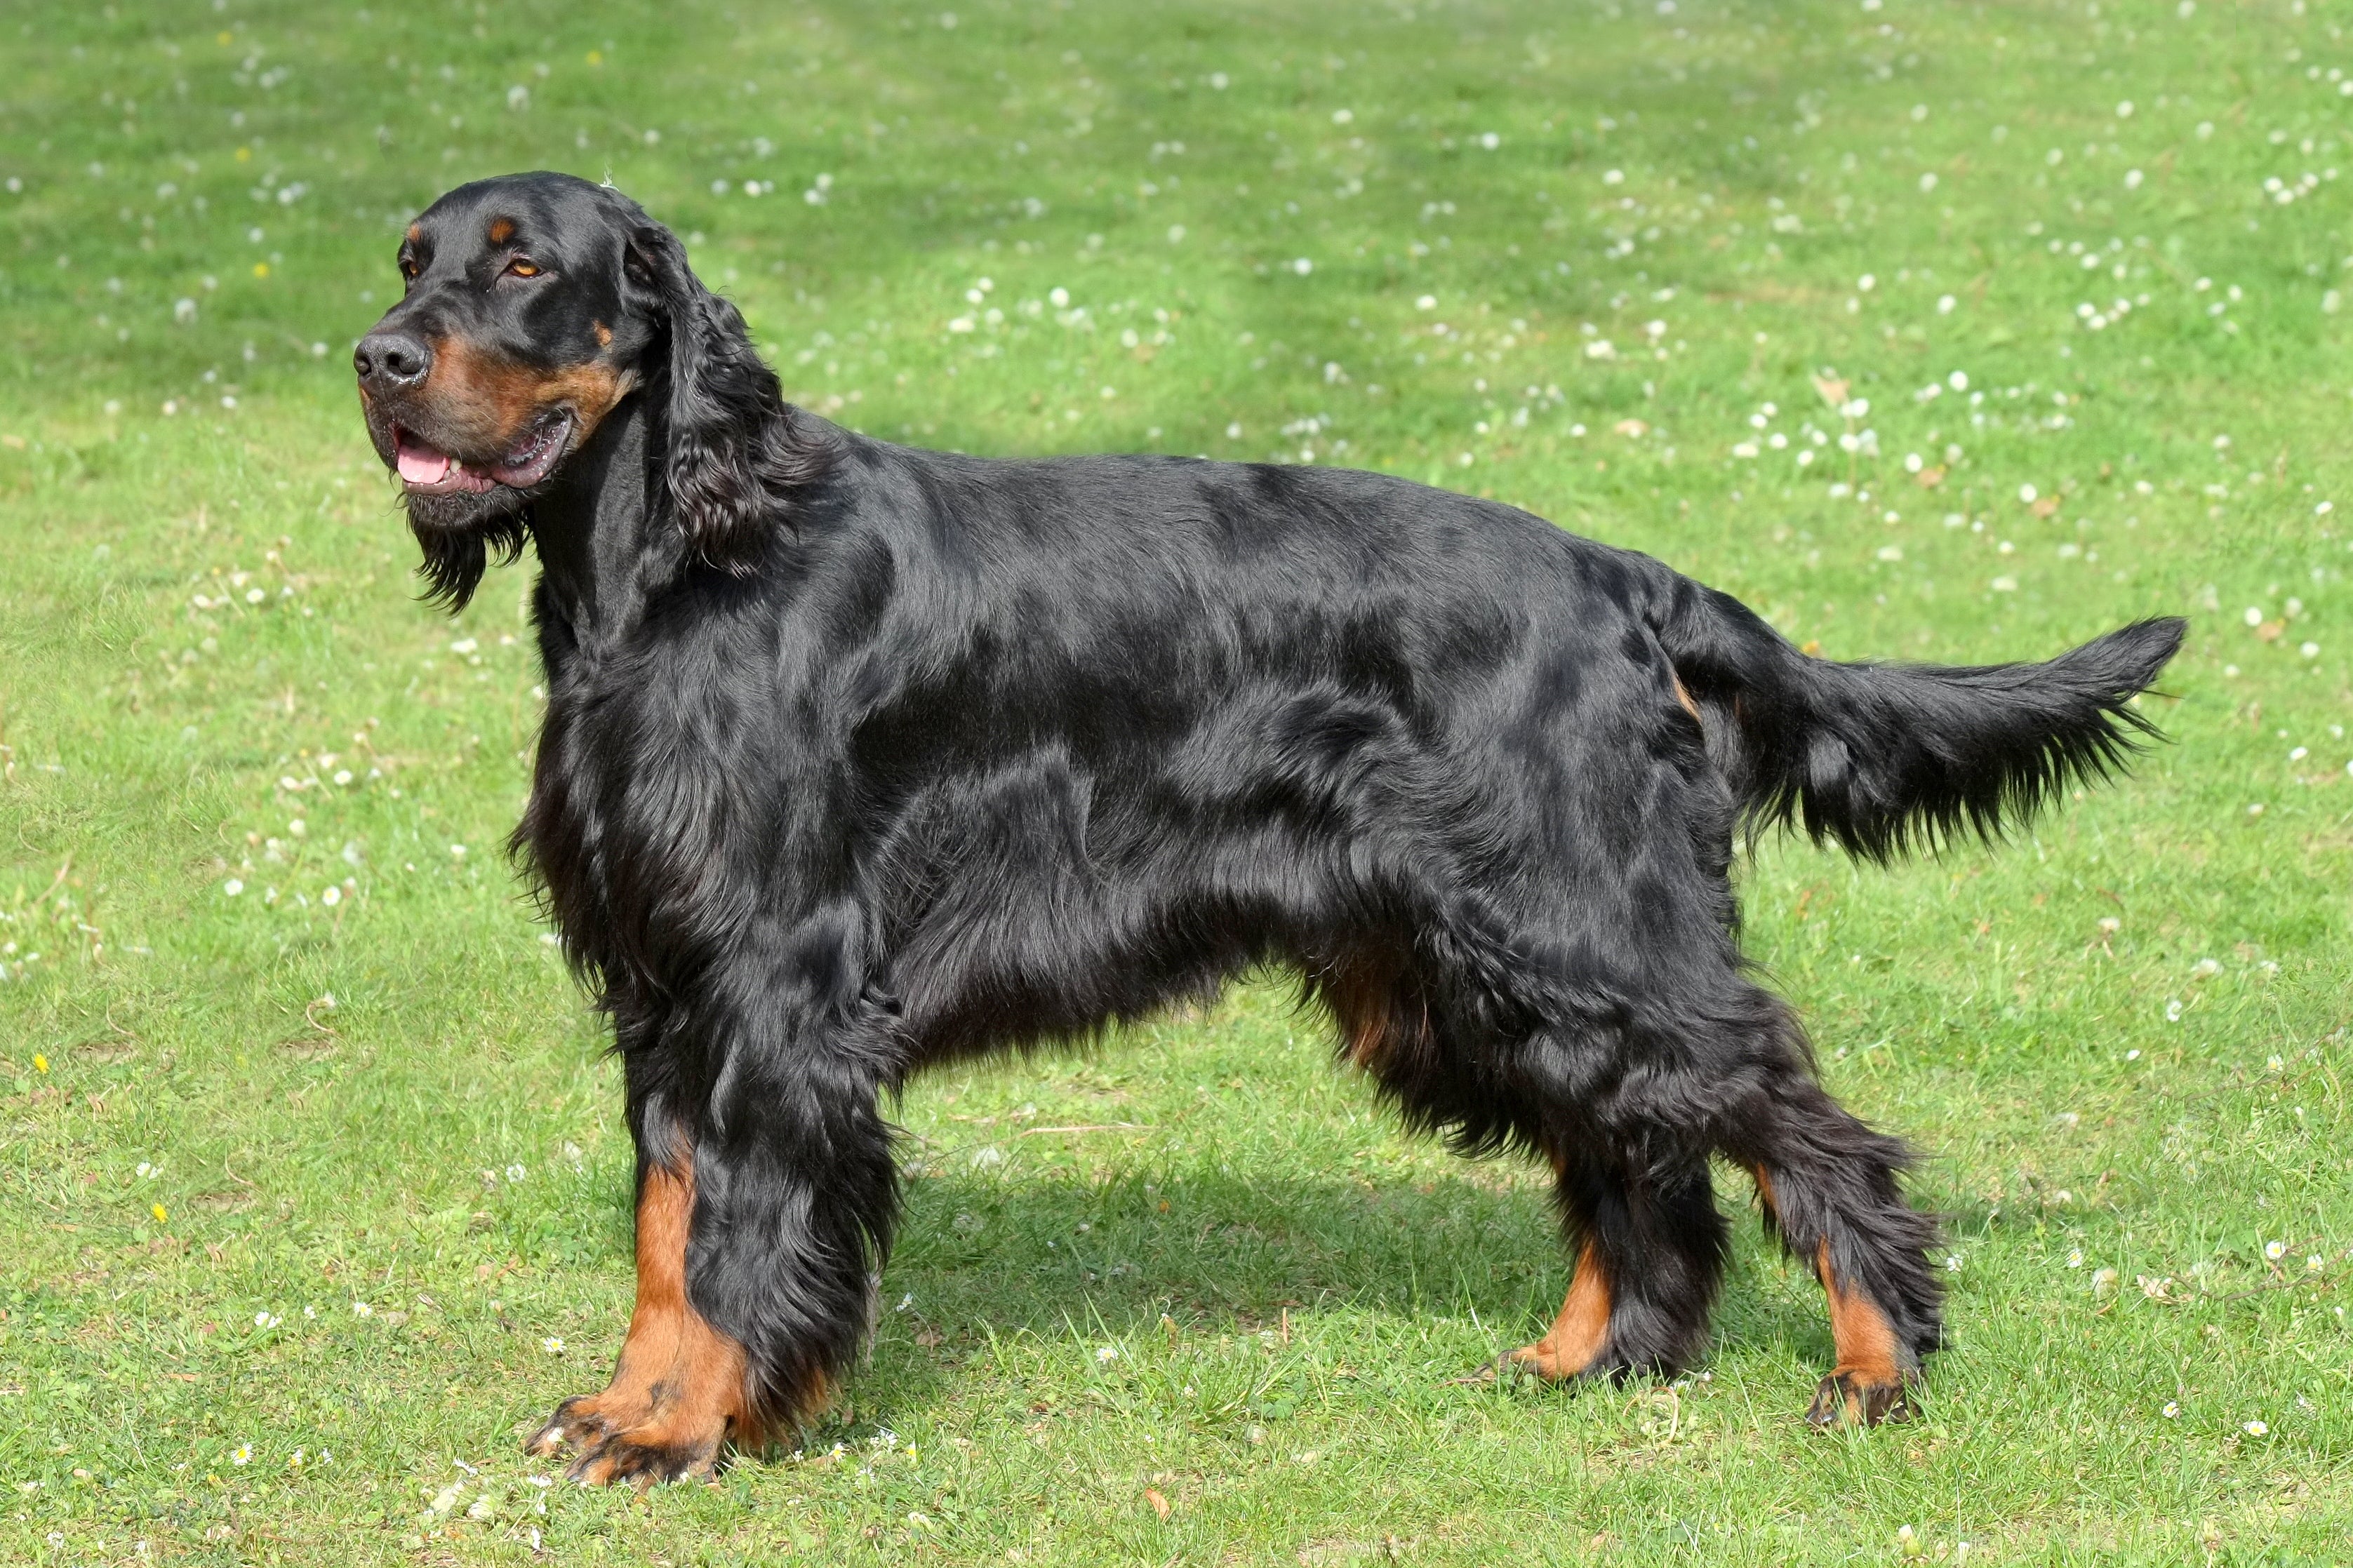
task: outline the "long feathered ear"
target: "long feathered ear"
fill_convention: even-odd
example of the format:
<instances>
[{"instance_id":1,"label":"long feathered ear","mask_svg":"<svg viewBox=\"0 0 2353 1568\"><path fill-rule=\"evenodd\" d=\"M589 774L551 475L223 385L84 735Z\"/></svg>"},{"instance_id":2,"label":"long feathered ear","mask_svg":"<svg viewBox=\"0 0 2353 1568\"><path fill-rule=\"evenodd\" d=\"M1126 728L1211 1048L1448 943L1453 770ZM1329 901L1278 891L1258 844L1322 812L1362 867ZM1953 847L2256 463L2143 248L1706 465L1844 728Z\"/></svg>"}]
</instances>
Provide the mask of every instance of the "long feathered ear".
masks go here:
<instances>
[{"instance_id":1,"label":"long feathered ear","mask_svg":"<svg viewBox=\"0 0 2353 1568\"><path fill-rule=\"evenodd\" d=\"M628 263L632 280L654 292L668 326L667 380L664 408L665 476L672 512L692 555L710 566L741 576L757 570L774 530L789 524L793 493L818 477L826 455L795 409L783 399L777 377L755 353L744 320L735 307L706 289L691 272L679 239L659 225L646 224L632 235Z\"/></svg>"}]
</instances>

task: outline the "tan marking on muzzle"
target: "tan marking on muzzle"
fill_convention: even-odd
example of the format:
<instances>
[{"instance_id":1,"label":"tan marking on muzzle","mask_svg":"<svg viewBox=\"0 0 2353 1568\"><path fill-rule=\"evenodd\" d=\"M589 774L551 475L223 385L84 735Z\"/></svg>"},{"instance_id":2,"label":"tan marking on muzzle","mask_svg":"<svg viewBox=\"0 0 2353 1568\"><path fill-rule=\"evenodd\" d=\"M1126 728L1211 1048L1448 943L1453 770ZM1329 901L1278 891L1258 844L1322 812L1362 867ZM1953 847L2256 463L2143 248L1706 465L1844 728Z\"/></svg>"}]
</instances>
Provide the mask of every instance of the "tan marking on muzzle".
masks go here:
<instances>
[{"instance_id":1,"label":"tan marking on muzzle","mask_svg":"<svg viewBox=\"0 0 2353 1568\"><path fill-rule=\"evenodd\" d=\"M476 454L502 454L513 448L533 419L551 407L569 407L577 425L574 446L585 443L617 403L638 384L635 367L595 361L544 371L486 353L460 337L451 336L434 343L434 363L422 396L453 447Z\"/></svg>"}]
</instances>

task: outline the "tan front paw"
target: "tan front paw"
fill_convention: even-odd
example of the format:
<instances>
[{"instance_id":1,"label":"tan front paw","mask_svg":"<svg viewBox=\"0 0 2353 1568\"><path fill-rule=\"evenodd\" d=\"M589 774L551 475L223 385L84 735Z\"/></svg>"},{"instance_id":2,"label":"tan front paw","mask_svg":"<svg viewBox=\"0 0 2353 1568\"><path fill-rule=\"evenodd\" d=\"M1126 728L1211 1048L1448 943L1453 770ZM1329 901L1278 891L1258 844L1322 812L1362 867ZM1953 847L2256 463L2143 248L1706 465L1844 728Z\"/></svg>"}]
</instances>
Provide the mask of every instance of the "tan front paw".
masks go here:
<instances>
[{"instance_id":1,"label":"tan front paw","mask_svg":"<svg viewBox=\"0 0 2353 1568\"><path fill-rule=\"evenodd\" d=\"M1589 1374L1595 1358L1591 1351L1584 1346L1566 1350L1549 1337L1508 1352L1501 1359L1503 1363L1526 1370L1547 1381L1563 1382Z\"/></svg>"},{"instance_id":2,"label":"tan front paw","mask_svg":"<svg viewBox=\"0 0 2353 1568\"><path fill-rule=\"evenodd\" d=\"M712 1475L728 1426L723 1417L683 1418L676 1412L628 1421L606 1413L601 1396L577 1396L564 1402L526 1444L526 1452L546 1458L571 1452L566 1476L582 1485L597 1486L626 1482L642 1486Z\"/></svg>"}]
</instances>

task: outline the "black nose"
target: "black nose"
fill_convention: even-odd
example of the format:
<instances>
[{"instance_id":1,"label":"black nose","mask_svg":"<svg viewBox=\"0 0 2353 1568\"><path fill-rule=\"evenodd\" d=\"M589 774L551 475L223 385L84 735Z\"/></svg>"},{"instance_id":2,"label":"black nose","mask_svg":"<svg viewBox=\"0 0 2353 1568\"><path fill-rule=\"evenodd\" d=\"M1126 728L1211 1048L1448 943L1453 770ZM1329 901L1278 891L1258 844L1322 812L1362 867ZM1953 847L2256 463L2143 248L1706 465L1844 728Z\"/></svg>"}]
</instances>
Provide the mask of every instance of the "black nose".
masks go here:
<instances>
[{"instance_id":1,"label":"black nose","mask_svg":"<svg viewBox=\"0 0 2353 1568\"><path fill-rule=\"evenodd\" d=\"M432 348L419 339L399 332L376 332L362 340L354 353L353 364L360 382L373 390L390 390L412 386L425 380L432 365Z\"/></svg>"}]
</instances>

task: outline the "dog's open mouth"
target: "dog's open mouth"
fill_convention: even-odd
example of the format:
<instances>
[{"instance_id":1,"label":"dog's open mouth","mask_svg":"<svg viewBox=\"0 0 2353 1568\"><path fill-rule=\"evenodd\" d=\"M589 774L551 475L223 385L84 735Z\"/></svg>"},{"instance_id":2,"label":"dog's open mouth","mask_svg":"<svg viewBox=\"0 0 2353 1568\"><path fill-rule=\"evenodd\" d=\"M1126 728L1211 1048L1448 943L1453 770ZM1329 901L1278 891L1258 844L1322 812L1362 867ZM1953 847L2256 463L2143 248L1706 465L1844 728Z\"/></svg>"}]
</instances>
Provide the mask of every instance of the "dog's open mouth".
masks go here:
<instances>
[{"instance_id":1,"label":"dog's open mouth","mask_svg":"<svg viewBox=\"0 0 2353 1568\"><path fill-rule=\"evenodd\" d=\"M498 486L524 489L543 479L562 454L574 422L570 413L559 410L538 422L514 448L489 464L471 466L424 442L413 432L396 426L396 469L408 493L439 494L484 493Z\"/></svg>"}]
</instances>

